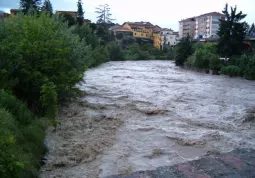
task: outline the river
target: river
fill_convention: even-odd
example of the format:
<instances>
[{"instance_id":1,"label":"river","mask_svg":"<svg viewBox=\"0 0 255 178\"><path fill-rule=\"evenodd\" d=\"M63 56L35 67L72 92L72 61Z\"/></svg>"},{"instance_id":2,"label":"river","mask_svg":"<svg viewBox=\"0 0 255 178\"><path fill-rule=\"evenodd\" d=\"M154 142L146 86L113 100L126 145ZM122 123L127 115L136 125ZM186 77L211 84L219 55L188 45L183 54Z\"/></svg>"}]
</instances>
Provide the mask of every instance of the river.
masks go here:
<instances>
[{"instance_id":1,"label":"river","mask_svg":"<svg viewBox=\"0 0 255 178\"><path fill-rule=\"evenodd\" d=\"M79 86L86 94L77 101L63 108L59 120L60 124L56 132L49 128L47 132L46 142L49 148L46 165L41 168L41 177L82 177L87 178L104 177L116 174L127 174L139 170L150 170L162 166L167 166L199 158L204 155L228 152L236 148L255 148L255 122L248 119L255 116L255 82L237 78L230 78L226 76L214 76L182 69L176 66L170 61L126 61L124 62L108 62L96 68L88 70L85 74L85 82Z\"/></svg>"}]
</instances>

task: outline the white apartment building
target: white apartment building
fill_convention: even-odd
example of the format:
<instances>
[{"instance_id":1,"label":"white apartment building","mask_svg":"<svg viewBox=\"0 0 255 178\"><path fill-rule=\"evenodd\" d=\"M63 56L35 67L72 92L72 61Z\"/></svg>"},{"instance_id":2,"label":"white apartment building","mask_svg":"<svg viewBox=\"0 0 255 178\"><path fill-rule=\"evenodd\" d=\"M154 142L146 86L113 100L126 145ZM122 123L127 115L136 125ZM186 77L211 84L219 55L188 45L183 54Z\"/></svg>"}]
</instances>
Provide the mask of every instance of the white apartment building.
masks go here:
<instances>
[{"instance_id":1,"label":"white apartment building","mask_svg":"<svg viewBox=\"0 0 255 178\"><path fill-rule=\"evenodd\" d=\"M179 21L179 34L180 38L186 37L189 34L191 38L196 38L194 39L201 38L207 38L217 36L217 30L218 32L220 22L219 19L224 19L224 15L220 13L216 12L210 12L212 13L203 14L199 16L186 19Z\"/></svg>"},{"instance_id":2,"label":"white apartment building","mask_svg":"<svg viewBox=\"0 0 255 178\"><path fill-rule=\"evenodd\" d=\"M203 38L216 37L217 35L217 30L218 32L220 22L219 19L224 19L224 15L220 13L216 12L210 12L212 13L203 14L197 17L196 18L195 36L195 38Z\"/></svg>"}]
</instances>

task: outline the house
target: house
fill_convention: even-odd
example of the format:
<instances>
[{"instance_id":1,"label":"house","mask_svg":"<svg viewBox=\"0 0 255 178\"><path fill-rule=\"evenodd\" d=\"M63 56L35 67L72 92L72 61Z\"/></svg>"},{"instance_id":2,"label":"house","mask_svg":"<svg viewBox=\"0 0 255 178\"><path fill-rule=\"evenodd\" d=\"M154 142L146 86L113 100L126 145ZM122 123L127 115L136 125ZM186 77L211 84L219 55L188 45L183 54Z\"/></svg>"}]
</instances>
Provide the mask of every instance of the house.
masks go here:
<instances>
[{"instance_id":1,"label":"house","mask_svg":"<svg viewBox=\"0 0 255 178\"><path fill-rule=\"evenodd\" d=\"M133 32L133 36L136 38L142 38L149 39L153 39L153 29L154 25L153 25L149 22L125 22L122 26L125 28L129 29Z\"/></svg>"},{"instance_id":2,"label":"house","mask_svg":"<svg viewBox=\"0 0 255 178\"><path fill-rule=\"evenodd\" d=\"M116 35L120 33L121 33L126 36L133 36L133 31L127 28L120 26L116 28L115 31Z\"/></svg>"},{"instance_id":3,"label":"house","mask_svg":"<svg viewBox=\"0 0 255 178\"><path fill-rule=\"evenodd\" d=\"M58 15L69 14L76 20L77 20L77 12L75 11L56 11L57 16Z\"/></svg>"},{"instance_id":4,"label":"house","mask_svg":"<svg viewBox=\"0 0 255 178\"><path fill-rule=\"evenodd\" d=\"M10 9L10 14L12 15L16 15L23 10L19 9Z\"/></svg>"},{"instance_id":5,"label":"house","mask_svg":"<svg viewBox=\"0 0 255 178\"><path fill-rule=\"evenodd\" d=\"M162 49L161 42L162 44L162 38L160 34L161 28L157 28L157 27L153 29L153 46L159 50Z\"/></svg>"},{"instance_id":6,"label":"house","mask_svg":"<svg viewBox=\"0 0 255 178\"><path fill-rule=\"evenodd\" d=\"M179 42L179 36L178 32L174 32L172 29L164 28L160 30L161 40L161 49L165 49L164 48L168 49L168 48L176 46Z\"/></svg>"}]
</instances>

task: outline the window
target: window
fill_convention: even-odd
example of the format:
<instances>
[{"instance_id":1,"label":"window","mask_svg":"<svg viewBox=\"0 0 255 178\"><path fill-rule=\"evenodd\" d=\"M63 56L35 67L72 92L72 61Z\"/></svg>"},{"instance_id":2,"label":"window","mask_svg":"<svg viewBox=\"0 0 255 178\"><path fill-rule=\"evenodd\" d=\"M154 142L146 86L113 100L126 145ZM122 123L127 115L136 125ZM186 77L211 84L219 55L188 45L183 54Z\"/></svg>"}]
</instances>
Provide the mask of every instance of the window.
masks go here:
<instances>
[{"instance_id":1,"label":"window","mask_svg":"<svg viewBox=\"0 0 255 178\"><path fill-rule=\"evenodd\" d=\"M135 34L136 36L136 33Z\"/></svg>"},{"instance_id":2,"label":"window","mask_svg":"<svg viewBox=\"0 0 255 178\"><path fill-rule=\"evenodd\" d=\"M143 34L140 35L143 36Z\"/></svg>"},{"instance_id":3,"label":"window","mask_svg":"<svg viewBox=\"0 0 255 178\"><path fill-rule=\"evenodd\" d=\"M169 47L170 46L170 42L168 42Z\"/></svg>"},{"instance_id":4,"label":"window","mask_svg":"<svg viewBox=\"0 0 255 178\"><path fill-rule=\"evenodd\" d=\"M146 33L146 38L148 36Z\"/></svg>"}]
</instances>

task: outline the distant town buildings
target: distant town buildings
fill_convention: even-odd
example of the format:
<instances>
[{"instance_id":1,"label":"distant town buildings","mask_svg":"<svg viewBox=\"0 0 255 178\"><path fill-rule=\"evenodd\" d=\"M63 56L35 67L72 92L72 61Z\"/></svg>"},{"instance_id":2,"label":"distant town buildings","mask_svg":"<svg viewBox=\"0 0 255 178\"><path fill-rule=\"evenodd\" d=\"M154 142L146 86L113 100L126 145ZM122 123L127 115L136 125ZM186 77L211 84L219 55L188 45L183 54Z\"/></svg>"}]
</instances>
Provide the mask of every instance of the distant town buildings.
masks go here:
<instances>
[{"instance_id":1,"label":"distant town buildings","mask_svg":"<svg viewBox=\"0 0 255 178\"><path fill-rule=\"evenodd\" d=\"M152 23L148 22L126 22L120 27L115 28L117 34L118 33L127 33L132 34L135 38L144 40L153 43L154 47L158 49L168 48L171 47L175 46L178 42L179 38L178 31L177 33L170 29L162 28L157 25L153 25Z\"/></svg>"},{"instance_id":2,"label":"distant town buildings","mask_svg":"<svg viewBox=\"0 0 255 178\"><path fill-rule=\"evenodd\" d=\"M223 19L225 18L223 14L216 12L210 12L212 13L203 14L196 17L194 17L186 19L179 21L179 34L181 38L184 37L186 37L189 33L189 36L196 39L199 38L206 38L217 37L217 30L218 32L220 22L219 19Z\"/></svg>"}]
</instances>

